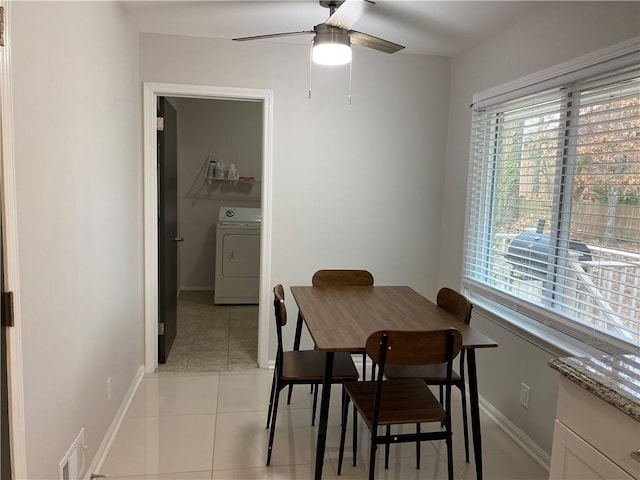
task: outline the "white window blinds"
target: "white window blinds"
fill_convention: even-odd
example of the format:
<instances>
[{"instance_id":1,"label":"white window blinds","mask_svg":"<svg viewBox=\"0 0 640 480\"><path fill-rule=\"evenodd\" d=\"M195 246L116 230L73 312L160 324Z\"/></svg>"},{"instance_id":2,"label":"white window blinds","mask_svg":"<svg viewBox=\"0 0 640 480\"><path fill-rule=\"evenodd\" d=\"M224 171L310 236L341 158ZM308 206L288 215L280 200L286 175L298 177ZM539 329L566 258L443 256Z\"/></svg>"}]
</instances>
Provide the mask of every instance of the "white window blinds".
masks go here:
<instances>
[{"instance_id":1,"label":"white window blinds","mask_svg":"<svg viewBox=\"0 0 640 480\"><path fill-rule=\"evenodd\" d=\"M636 351L640 346L640 67L636 64L520 97L511 93L509 100L474 108L471 149L470 195L464 276L466 286L544 323L607 351Z\"/></svg>"}]
</instances>

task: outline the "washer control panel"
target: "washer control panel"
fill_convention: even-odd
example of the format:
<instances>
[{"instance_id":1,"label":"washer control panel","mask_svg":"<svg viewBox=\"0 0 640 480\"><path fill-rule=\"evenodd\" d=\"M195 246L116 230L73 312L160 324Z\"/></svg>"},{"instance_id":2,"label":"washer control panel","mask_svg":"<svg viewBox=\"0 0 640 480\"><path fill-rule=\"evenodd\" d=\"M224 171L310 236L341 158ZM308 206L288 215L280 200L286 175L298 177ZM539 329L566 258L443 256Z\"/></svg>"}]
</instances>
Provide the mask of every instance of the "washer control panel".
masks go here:
<instances>
[{"instance_id":1,"label":"washer control panel","mask_svg":"<svg viewBox=\"0 0 640 480\"><path fill-rule=\"evenodd\" d=\"M218 222L226 224L233 223L233 224L240 223L246 224L249 223L261 223L261 208L236 207L220 207Z\"/></svg>"}]
</instances>

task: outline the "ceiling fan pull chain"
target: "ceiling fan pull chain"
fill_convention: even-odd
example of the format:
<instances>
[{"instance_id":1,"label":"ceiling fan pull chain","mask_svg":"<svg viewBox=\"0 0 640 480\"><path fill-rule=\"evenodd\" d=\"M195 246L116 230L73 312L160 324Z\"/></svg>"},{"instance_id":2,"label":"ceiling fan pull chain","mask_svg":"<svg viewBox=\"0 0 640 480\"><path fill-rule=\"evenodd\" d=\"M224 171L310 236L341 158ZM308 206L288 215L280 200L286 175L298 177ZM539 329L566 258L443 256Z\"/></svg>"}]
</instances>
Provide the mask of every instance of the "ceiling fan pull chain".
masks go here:
<instances>
[{"instance_id":1,"label":"ceiling fan pull chain","mask_svg":"<svg viewBox=\"0 0 640 480\"><path fill-rule=\"evenodd\" d=\"M311 44L309 58L309 82L308 95L308 99L311 99L311 84L312 74L313 54L313 41L312 39Z\"/></svg>"},{"instance_id":2,"label":"ceiling fan pull chain","mask_svg":"<svg viewBox=\"0 0 640 480\"><path fill-rule=\"evenodd\" d=\"M348 96L348 105L351 105L351 97L352 77L352 68L353 62L350 62L349 67L349 77Z\"/></svg>"}]
</instances>

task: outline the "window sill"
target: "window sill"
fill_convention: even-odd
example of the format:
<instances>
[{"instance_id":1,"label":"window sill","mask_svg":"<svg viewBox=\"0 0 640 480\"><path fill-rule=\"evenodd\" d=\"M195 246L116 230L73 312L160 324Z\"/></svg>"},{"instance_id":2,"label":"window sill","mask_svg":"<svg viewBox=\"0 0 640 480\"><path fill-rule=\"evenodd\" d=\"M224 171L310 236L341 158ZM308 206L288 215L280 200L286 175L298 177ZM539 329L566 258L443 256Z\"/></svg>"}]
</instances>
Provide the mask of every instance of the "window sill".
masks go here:
<instances>
[{"instance_id":1,"label":"window sill","mask_svg":"<svg viewBox=\"0 0 640 480\"><path fill-rule=\"evenodd\" d=\"M597 356L607 353L551 328L524 315L509 309L502 305L478 294L467 291L464 293L474 305L474 310L481 314L490 321L513 334L551 354L557 357L570 356L574 357Z\"/></svg>"}]
</instances>

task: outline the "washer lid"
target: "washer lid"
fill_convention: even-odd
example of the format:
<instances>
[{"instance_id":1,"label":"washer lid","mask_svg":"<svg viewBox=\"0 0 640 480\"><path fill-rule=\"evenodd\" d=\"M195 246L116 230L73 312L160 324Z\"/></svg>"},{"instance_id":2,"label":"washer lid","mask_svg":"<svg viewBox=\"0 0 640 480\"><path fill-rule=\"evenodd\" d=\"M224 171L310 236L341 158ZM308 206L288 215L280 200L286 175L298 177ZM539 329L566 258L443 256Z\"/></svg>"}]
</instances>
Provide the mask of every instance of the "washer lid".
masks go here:
<instances>
[{"instance_id":1,"label":"washer lid","mask_svg":"<svg viewBox=\"0 0 640 480\"><path fill-rule=\"evenodd\" d=\"M244 224L251 223L261 223L261 208L233 207L221 207L219 214L219 223L224 224L233 224L240 223Z\"/></svg>"}]
</instances>

